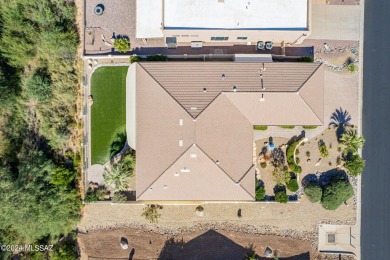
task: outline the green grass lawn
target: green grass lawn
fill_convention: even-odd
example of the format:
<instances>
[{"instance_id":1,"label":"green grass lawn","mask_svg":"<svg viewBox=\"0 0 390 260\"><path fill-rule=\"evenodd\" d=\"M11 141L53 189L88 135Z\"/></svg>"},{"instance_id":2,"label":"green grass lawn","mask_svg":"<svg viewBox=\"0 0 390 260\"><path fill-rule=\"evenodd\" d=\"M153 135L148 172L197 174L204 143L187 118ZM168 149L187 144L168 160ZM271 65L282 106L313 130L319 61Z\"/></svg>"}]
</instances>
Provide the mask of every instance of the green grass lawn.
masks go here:
<instances>
[{"instance_id":1,"label":"green grass lawn","mask_svg":"<svg viewBox=\"0 0 390 260\"><path fill-rule=\"evenodd\" d=\"M93 98L93 104L91 108L91 164L103 164L107 162L116 151L121 149L121 144L126 140L125 136L126 114L126 78L128 67L126 66L119 67L100 67L93 73L91 81L91 91Z\"/></svg>"}]
</instances>

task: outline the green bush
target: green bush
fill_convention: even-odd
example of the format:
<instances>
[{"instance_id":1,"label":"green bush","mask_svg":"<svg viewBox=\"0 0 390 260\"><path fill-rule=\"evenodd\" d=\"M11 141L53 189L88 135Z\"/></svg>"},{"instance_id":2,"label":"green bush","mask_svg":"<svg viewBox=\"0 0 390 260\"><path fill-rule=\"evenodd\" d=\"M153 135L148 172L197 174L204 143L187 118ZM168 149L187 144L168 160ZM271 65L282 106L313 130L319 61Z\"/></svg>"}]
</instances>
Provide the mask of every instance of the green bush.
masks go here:
<instances>
[{"instance_id":1,"label":"green bush","mask_svg":"<svg viewBox=\"0 0 390 260\"><path fill-rule=\"evenodd\" d=\"M128 38L124 37L113 40L115 41L114 42L114 48L118 50L118 52L125 53L129 51L130 49L130 43Z\"/></svg>"},{"instance_id":2,"label":"green bush","mask_svg":"<svg viewBox=\"0 0 390 260\"><path fill-rule=\"evenodd\" d=\"M32 98L37 100L40 101L45 101L49 100L52 96L52 91L50 79L46 76L36 74L26 80L26 93L28 98Z\"/></svg>"},{"instance_id":3,"label":"green bush","mask_svg":"<svg viewBox=\"0 0 390 260\"><path fill-rule=\"evenodd\" d=\"M115 203L122 203L127 201L127 196L124 194L120 192L115 192L113 197L112 198L112 202Z\"/></svg>"},{"instance_id":4,"label":"green bush","mask_svg":"<svg viewBox=\"0 0 390 260\"><path fill-rule=\"evenodd\" d=\"M294 151L299 142L299 140L298 140L294 142L287 147L286 154L287 158L287 162L289 166L290 170L297 174L301 173L302 171L301 167L299 165L295 164L294 159Z\"/></svg>"},{"instance_id":5,"label":"green bush","mask_svg":"<svg viewBox=\"0 0 390 260\"><path fill-rule=\"evenodd\" d=\"M302 62L313 62L313 58L309 56L304 56L302 57L297 61Z\"/></svg>"},{"instance_id":6,"label":"green bush","mask_svg":"<svg viewBox=\"0 0 390 260\"><path fill-rule=\"evenodd\" d=\"M147 61L167 61L167 56L166 56L162 54L159 54L155 55L151 55L146 58Z\"/></svg>"},{"instance_id":7,"label":"green bush","mask_svg":"<svg viewBox=\"0 0 390 260\"><path fill-rule=\"evenodd\" d=\"M310 157L311 153L310 155L310 151L306 151L306 156L309 157Z\"/></svg>"},{"instance_id":8,"label":"green bush","mask_svg":"<svg viewBox=\"0 0 390 260\"><path fill-rule=\"evenodd\" d=\"M297 181L297 179L291 179L286 185L287 189L292 192L294 192L298 191L299 187L299 185Z\"/></svg>"},{"instance_id":9,"label":"green bush","mask_svg":"<svg viewBox=\"0 0 390 260\"><path fill-rule=\"evenodd\" d=\"M196 211L201 212L205 211L204 210L204 207L200 205L196 207Z\"/></svg>"},{"instance_id":10,"label":"green bush","mask_svg":"<svg viewBox=\"0 0 390 260\"><path fill-rule=\"evenodd\" d=\"M344 165L345 168L349 174L353 176L357 176L362 174L365 167L365 162L360 156L356 154L357 155L352 155L346 162Z\"/></svg>"},{"instance_id":11,"label":"green bush","mask_svg":"<svg viewBox=\"0 0 390 260\"><path fill-rule=\"evenodd\" d=\"M279 186L283 186L284 184L289 182L291 177L290 176L290 172L289 174L288 169L285 165L284 167L275 167L272 174L273 175L273 179L277 184Z\"/></svg>"},{"instance_id":12,"label":"green bush","mask_svg":"<svg viewBox=\"0 0 390 260\"><path fill-rule=\"evenodd\" d=\"M282 125L284 126L279 126L280 128L289 129L293 129L296 127L292 125Z\"/></svg>"},{"instance_id":13,"label":"green bush","mask_svg":"<svg viewBox=\"0 0 390 260\"><path fill-rule=\"evenodd\" d=\"M325 158L329 156L329 153L325 144L322 140L319 143L319 150L322 157Z\"/></svg>"},{"instance_id":14,"label":"green bush","mask_svg":"<svg viewBox=\"0 0 390 260\"><path fill-rule=\"evenodd\" d=\"M336 177L324 188L321 203L324 208L328 210L334 210L338 208L342 203L346 201L352 197L354 193L353 188L349 181L341 177Z\"/></svg>"},{"instance_id":15,"label":"green bush","mask_svg":"<svg viewBox=\"0 0 390 260\"><path fill-rule=\"evenodd\" d=\"M302 127L307 130L314 129L315 129L319 126L313 126L315 125L311 126L304 126Z\"/></svg>"},{"instance_id":16,"label":"green bush","mask_svg":"<svg viewBox=\"0 0 390 260\"><path fill-rule=\"evenodd\" d=\"M139 57L137 55L134 55L130 56L130 63L133 64L135 62L139 62Z\"/></svg>"},{"instance_id":17,"label":"green bush","mask_svg":"<svg viewBox=\"0 0 390 260\"><path fill-rule=\"evenodd\" d=\"M275 201L281 203L287 203L288 201L288 194L287 196L286 192L282 191L280 191L276 193L275 196Z\"/></svg>"},{"instance_id":18,"label":"green bush","mask_svg":"<svg viewBox=\"0 0 390 260\"><path fill-rule=\"evenodd\" d=\"M356 64L352 63L347 66L347 70L352 73L357 71L358 70L358 66Z\"/></svg>"},{"instance_id":19,"label":"green bush","mask_svg":"<svg viewBox=\"0 0 390 260\"><path fill-rule=\"evenodd\" d=\"M306 196L307 196L310 202L315 203L320 201L322 197L322 188L317 184L311 183L304 187L304 192Z\"/></svg>"},{"instance_id":20,"label":"green bush","mask_svg":"<svg viewBox=\"0 0 390 260\"><path fill-rule=\"evenodd\" d=\"M267 130L268 128L268 126L266 126L254 125L253 128L255 130Z\"/></svg>"},{"instance_id":21,"label":"green bush","mask_svg":"<svg viewBox=\"0 0 390 260\"><path fill-rule=\"evenodd\" d=\"M298 157L296 157L296 163L299 164L300 162L300 158Z\"/></svg>"},{"instance_id":22,"label":"green bush","mask_svg":"<svg viewBox=\"0 0 390 260\"><path fill-rule=\"evenodd\" d=\"M256 191L256 200L259 201L264 199L265 195L265 191L264 187L261 186L257 188Z\"/></svg>"},{"instance_id":23,"label":"green bush","mask_svg":"<svg viewBox=\"0 0 390 260\"><path fill-rule=\"evenodd\" d=\"M158 223L158 219L162 216L161 215L159 212L160 209L162 209L162 206L154 204L147 204L143 209L143 211L141 215L142 216L148 221L151 223Z\"/></svg>"},{"instance_id":24,"label":"green bush","mask_svg":"<svg viewBox=\"0 0 390 260\"><path fill-rule=\"evenodd\" d=\"M88 191L84 200L87 204L88 203L99 201L99 199L95 192L91 191L89 191L89 193Z\"/></svg>"},{"instance_id":25,"label":"green bush","mask_svg":"<svg viewBox=\"0 0 390 260\"><path fill-rule=\"evenodd\" d=\"M260 165L262 169L263 167L263 169L267 167L267 163L265 162L261 162Z\"/></svg>"}]
</instances>

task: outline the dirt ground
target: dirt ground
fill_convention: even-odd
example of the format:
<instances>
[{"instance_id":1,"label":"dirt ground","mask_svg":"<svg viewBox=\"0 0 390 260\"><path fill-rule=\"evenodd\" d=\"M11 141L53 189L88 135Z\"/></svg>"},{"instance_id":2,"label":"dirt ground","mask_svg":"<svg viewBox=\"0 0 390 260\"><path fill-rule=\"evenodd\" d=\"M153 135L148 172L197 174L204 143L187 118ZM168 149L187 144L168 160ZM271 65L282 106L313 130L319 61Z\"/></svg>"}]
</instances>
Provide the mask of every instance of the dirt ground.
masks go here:
<instances>
[{"instance_id":1,"label":"dirt ground","mask_svg":"<svg viewBox=\"0 0 390 260\"><path fill-rule=\"evenodd\" d=\"M274 236L250 234L239 232L220 230L213 230L183 233L172 236L163 235L149 230L127 228L125 229L92 231L87 234L79 234L79 243L82 254L81 260L94 259L105 259L112 258L129 259L131 254L134 259L244 259L245 254L253 254L254 251L259 257L264 257L264 252L267 247L277 251L279 257L298 260L313 259L318 257L311 247L310 241L306 241L289 238ZM128 240L129 249L121 249L120 242L122 236Z\"/></svg>"}]
</instances>

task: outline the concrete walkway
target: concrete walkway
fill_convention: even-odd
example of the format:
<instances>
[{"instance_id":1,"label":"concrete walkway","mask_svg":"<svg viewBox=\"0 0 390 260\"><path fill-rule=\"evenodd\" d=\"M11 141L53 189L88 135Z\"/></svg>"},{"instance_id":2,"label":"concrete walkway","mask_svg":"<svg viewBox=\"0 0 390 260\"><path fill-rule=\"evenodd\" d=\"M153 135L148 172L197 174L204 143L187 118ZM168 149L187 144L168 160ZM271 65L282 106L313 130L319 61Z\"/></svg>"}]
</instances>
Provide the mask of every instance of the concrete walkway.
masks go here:
<instances>
[{"instance_id":1,"label":"concrete walkway","mask_svg":"<svg viewBox=\"0 0 390 260\"><path fill-rule=\"evenodd\" d=\"M358 41L360 37L360 19L361 5L336 5L316 4L312 4L312 32L308 39L316 39L339 40L353 40Z\"/></svg>"}]
</instances>

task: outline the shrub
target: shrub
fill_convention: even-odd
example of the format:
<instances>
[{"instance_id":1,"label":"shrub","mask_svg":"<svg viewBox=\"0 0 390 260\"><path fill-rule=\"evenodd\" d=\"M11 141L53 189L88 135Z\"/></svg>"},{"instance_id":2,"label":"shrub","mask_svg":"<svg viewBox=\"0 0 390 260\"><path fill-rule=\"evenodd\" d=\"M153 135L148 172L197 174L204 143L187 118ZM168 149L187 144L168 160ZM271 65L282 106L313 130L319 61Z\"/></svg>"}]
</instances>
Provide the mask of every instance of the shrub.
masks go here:
<instances>
[{"instance_id":1,"label":"shrub","mask_svg":"<svg viewBox=\"0 0 390 260\"><path fill-rule=\"evenodd\" d=\"M296 127L292 125L282 125L284 126L279 126L280 128L289 129L293 129Z\"/></svg>"},{"instance_id":2,"label":"shrub","mask_svg":"<svg viewBox=\"0 0 390 260\"><path fill-rule=\"evenodd\" d=\"M130 166L130 162L127 162L127 160L132 161L131 157L124 157L127 159L122 162L115 165L110 168L105 168L105 170L103 174L104 181L106 185L114 185L115 187L114 191L116 192L120 191L124 191L128 189L128 182L130 178L133 174L132 170L132 166Z\"/></svg>"},{"instance_id":3,"label":"shrub","mask_svg":"<svg viewBox=\"0 0 390 260\"><path fill-rule=\"evenodd\" d=\"M276 167L273 172L273 179L277 184L278 186L282 186L286 183L290 181L290 172L289 174L288 169L285 165L284 167Z\"/></svg>"},{"instance_id":4,"label":"shrub","mask_svg":"<svg viewBox=\"0 0 390 260\"><path fill-rule=\"evenodd\" d=\"M264 199L265 195L265 191L264 187L261 186L257 188L256 191L256 201L259 201Z\"/></svg>"},{"instance_id":5,"label":"shrub","mask_svg":"<svg viewBox=\"0 0 390 260\"><path fill-rule=\"evenodd\" d=\"M253 128L255 130L267 130L268 128L268 126L266 126L254 125Z\"/></svg>"},{"instance_id":6,"label":"shrub","mask_svg":"<svg viewBox=\"0 0 390 260\"><path fill-rule=\"evenodd\" d=\"M314 129L315 129L319 126L315 126L314 125L310 126L301 126L305 129L307 130Z\"/></svg>"},{"instance_id":7,"label":"shrub","mask_svg":"<svg viewBox=\"0 0 390 260\"><path fill-rule=\"evenodd\" d=\"M127 196L124 194L120 192L115 192L113 197L112 198L112 202L115 203L122 203L127 201Z\"/></svg>"},{"instance_id":8,"label":"shrub","mask_svg":"<svg viewBox=\"0 0 390 260\"><path fill-rule=\"evenodd\" d=\"M288 201L288 194L287 196L286 192L282 191L280 191L276 193L275 196L275 201L281 203L287 203Z\"/></svg>"},{"instance_id":9,"label":"shrub","mask_svg":"<svg viewBox=\"0 0 390 260\"><path fill-rule=\"evenodd\" d=\"M345 168L349 174L353 176L357 176L362 174L365 167L365 161L358 155L352 155L347 161L344 165Z\"/></svg>"},{"instance_id":10,"label":"shrub","mask_svg":"<svg viewBox=\"0 0 390 260\"><path fill-rule=\"evenodd\" d=\"M299 149L296 149L296 155L299 155L300 153Z\"/></svg>"},{"instance_id":11,"label":"shrub","mask_svg":"<svg viewBox=\"0 0 390 260\"><path fill-rule=\"evenodd\" d=\"M167 61L167 56L166 56L162 54L159 54L155 55L151 55L146 58L147 61Z\"/></svg>"},{"instance_id":12,"label":"shrub","mask_svg":"<svg viewBox=\"0 0 390 260\"><path fill-rule=\"evenodd\" d=\"M353 63L352 63L347 66L347 70L352 73L357 71L358 69L357 65Z\"/></svg>"},{"instance_id":13,"label":"shrub","mask_svg":"<svg viewBox=\"0 0 390 260\"><path fill-rule=\"evenodd\" d=\"M99 201L99 198L98 197L94 191L88 191L84 200L87 203L96 202L94 201Z\"/></svg>"},{"instance_id":14,"label":"shrub","mask_svg":"<svg viewBox=\"0 0 390 260\"><path fill-rule=\"evenodd\" d=\"M329 156L329 153L325 144L323 141L324 140L320 140L318 144L319 150L322 157L325 158Z\"/></svg>"},{"instance_id":15,"label":"shrub","mask_svg":"<svg viewBox=\"0 0 390 260\"><path fill-rule=\"evenodd\" d=\"M200 205L196 207L196 211L201 212L205 211L204 210L203 206Z\"/></svg>"},{"instance_id":16,"label":"shrub","mask_svg":"<svg viewBox=\"0 0 390 260\"><path fill-rule=\"evenodd\" d=\"M96 190L95 189L95 193L99 201L100 201L104 200L107 193L107 192L104 188L100 188Z\"/></svg>"},{"instance_id":17,"label":"shrub","mask_svg":"<svg viewBox=\"0 0 390 260\"><path fill-rule=\"evenodd\" d=\"M307 157L310 157L311 153L310 155L310 151L307 151L306 154Z\"/></svg>"},{"instance_id":18,"label":"shrub","mask_svg":"<svg viewBox=\"0 0 390 260\"><path fill-rule=\"evenodd\" d=\"M261 162L260 165L262 169L263 167L263 169L267 167L267 163L265 162Z\"/></svg>"},{"instance_id":19,"label":"shrub","mask_svg":"<svg viewBox=\"0 0 390 260\"><path fill-rule=\"evenodd\" d=\"M291 179L286 185L287 189L292 192L294 192L298 191L299 187L297 180L298 179Z\"/></svg>"},{"instance_id":20,"label":"shrub","mask_svg":"<svg viewBox=\"0 0 390 260\"><path fill-rule=\"evenodd\" d=\"M365 140L363 137L357 135L357 133L355 130L351 130L347 132L342 134L340 140L340 142L347 148L344 150L344 154L347 155L350 151L352 154L356 154L358 153L358 149L363 147Z\"/></svg>"},{"instance_id":21,"label":"shrub","mask_svg":"<svg viewBox=\"0 0 390 260\"><path fill-rule=\"evenodd\" d=\"M158 211L160 209L162 209L162 206L153 204L149 204L151 205L147 205L143 208L143 212L141 216L145 217L145 219L151 223L158 223L158 220L161 216Z\"/></svg>"},{"instance_id":22,"label":"shrub","mask_svg":"<svg viewBox=\"0 0 390 260\"><path fill-rule=\"evenodd\" d=\"M300 162L300 158L298 157L296 157L296 163L299 164Z\"/></svg>"},{"instance_id":23,"label":"shrub","mask_svg":"<svg viewBox=\"0 0 390 260\"><path fill-rule=\"evenodd\" d=\"M334 210L338 208L342 203L346 201L352 197L354 193L353 188L349 181L341 177L336 177L324 188L321 202L323 207L328 210Z\"/></svg>"},{"instance_id":24,"label":"shrub","mask_svg":"<svg viewBox=\"0 0 390 260\"><path fill-rule=\"evenodd\" d=\"M115 41L114 42L114 48L118 50L118 52L125 53L129 51L130 49L130 43L128 38L124 37L113 40Z\"/></svg>"},{"instance_id":25,"label":"shrub","mask_svg":"<svg viewBox=\"0 0 390 260\"><path fill-rule=\"evenodd\" d=\"M298 140L294 142L287 147L287 152L286 150L287 158L287 162L291 171L298 174L301 173L302 170L301 167L296 164L295 165L294 158L294 151L296 146L298 145L299 141L300 140Z\"/></svg>"},{"instance_id":26,"label":"shrub","mask_svg":"<svg viewBox=\"0 0 390 260\"><path fill-rule=\"evenodd\" d=\"M302 57L297 61L302 62L313 62L313 58L309 56L304 56Z\"/></svg>"},{"instance_id":27,"label":"shrub","mask_svg":"<svg viewBox=\"0 0 390 260\"><path fill-rule=\"evenodd\" d=\"M274 167L278 167L284 165L285 161L285 155L282 149L280 148L276 148L272 150L271 155L272 163Z\"/></svg>"},{"instance_id":28,"label":"shrub","mask_svg":"<svg viewBox=\"0 0 390 260\"><path fill-rule=\"evenodd\" d=\"M139 57L137 55L134 55L130 56L130 63L133 64L135 62L139 62Z\"/></svg>"},{"instance_id":29,"label":"shrub","mask_svg":"<svg viewBox=\"0 0 390 260\"><path fill-rule=\"evenodd\" d=\"M311 183L304 187L304 192L305 194L308 198L310 202L315 203L320 201L322 197L322 188L317 184L315 184Z\"/></svg>"},{"instance_id":30,"label":"shrub","mask_svg":"<svg viewBox=\"0 0 390 260\"><path fill-rule=\"evenodd\" d=\"M26 80L26 93L29 98L33 98L39 101L45 101L49 100L52 96L52 88L50 79L48 77L36 74L30 78Z\"/></svg>"},{"instance_id":31,"label":"shrub","mask_svg":"<svg viewBox=\"0 0 390 260\"><path fill-rule=\"evenodd\" d=\"M338 156L336 160L336 164L339 165L340 165L342 161L340 156Z\"/></svg>"}]
</instances>

